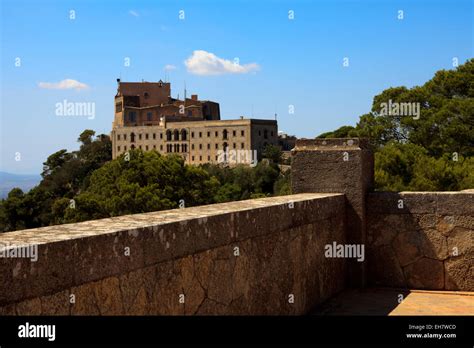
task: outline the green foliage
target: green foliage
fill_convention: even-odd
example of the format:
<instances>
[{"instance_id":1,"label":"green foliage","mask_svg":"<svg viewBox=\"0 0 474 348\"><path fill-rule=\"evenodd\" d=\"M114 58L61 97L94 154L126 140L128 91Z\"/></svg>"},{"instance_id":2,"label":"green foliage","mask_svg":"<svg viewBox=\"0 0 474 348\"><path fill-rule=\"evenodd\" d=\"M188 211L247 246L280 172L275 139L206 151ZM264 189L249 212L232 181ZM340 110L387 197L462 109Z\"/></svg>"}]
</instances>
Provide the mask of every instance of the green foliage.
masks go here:
<instances>
[{"instance_id":1,"label":"green foliage","mask_svg":"<svg viewBox=\"0 0 474 348\"><path fill-rule=\"evenodd\" d=\"M259 162L255 167L251 167L243 165L239 165L234 167L224 167L210 164L206 164L202 166L208 173L216 178L221 185L218 189L214 197L215 202L224 202L247 199L259 197L265 197L277 194L274 190L274 186L281 176L278 165L274 164L267 164L263 162Z\"/></svg>"},{"instance_id":2,"label":"green foliage","mask_svg":"<svg viewBox=\"0 0 474 348\"><path fill-rule=\"evenodd\" d=\"M270 144L268 145L267 145L263 151L263 158L266 158L272 161L272 163L277 163L277 164L282 162L282 152L280 148L280 147Z\"/></svg>"},{"instance_id":3,"label":"green foliage","mask_svg":"<svg viewBox=\"0 0 474 348\"><path fill-rule=\"evenodd\" d=\"M10 192L8 197L0 202L0 231L5 231L46 226L66 221L63 214L70 200L87 187L90 175L95 170L111 159L111 142L108 136L101 135L93 139L95 132L91 130L86 130L78 137L81 144L79 151L69 152L64 149L50 155L43 164L42 180L40 184L25 194L18 189L14 189Z\"/></svg>"},{"instance_id":4,"label":"green foliage","mask_svg":"<svg viewBox=\"0 0 474 348\"><path fill-rule=\"evenodd\" d=\"M212 203L219 184L217 180L201 168L185 165L183 159L178 156L163 156L154 151L146 152L139 150L132 150L128 161L123 155L115 160L108 162L92 174L88 188L76 197L76 205L74 209L67 208L65 212L67 221L73 222L97 218L177 208L181 199L186 206L191 206Z\"/></svg>"},{"instance_id":5,"label":"green foliage","mask_svg":"<svg viewBox=\"0 0 474 348\"><path fill-rule=\"evenodd\" d=\"M355 136L356 133L354 133L354 127L350 126L343 126L334 131L323 133L316 137L321 138L343 138Z\"/></svg>"},{"instance_id":6,"label":"green foliage","mask_svg":"<svg viewBox=\"0 0 474 348\"><path fill-rule=\"evenodd\" d=\"M279 178L275 181L273 190L275 195L279 196L284 195L290 195L291 193L291 169L290 169L286 171L286 172L279 176Z\"/></svg>"},{"instance_id":7,"label":"green foliage","mask_svg":"<svg viewBox=\"0 0 474 348\"><path fill-rule=\"evenodd\" d=\"M371 138L375 151L375 181L377 190L399 191L404 190L419 191L430 190L459 190L473 187L472 166L474 151L474 59L470 59L464 64L453 70L437 72L433 78L422 86L417 86L410 89L404 87L388 88L374 98L371 112L361 116L356 127L344 126L335 131L322 134L318 137L360 137ZM419 119L415 116L391 115L383 113L383 103L419 103L420 109Z\"/></svg>"}]
</instances>

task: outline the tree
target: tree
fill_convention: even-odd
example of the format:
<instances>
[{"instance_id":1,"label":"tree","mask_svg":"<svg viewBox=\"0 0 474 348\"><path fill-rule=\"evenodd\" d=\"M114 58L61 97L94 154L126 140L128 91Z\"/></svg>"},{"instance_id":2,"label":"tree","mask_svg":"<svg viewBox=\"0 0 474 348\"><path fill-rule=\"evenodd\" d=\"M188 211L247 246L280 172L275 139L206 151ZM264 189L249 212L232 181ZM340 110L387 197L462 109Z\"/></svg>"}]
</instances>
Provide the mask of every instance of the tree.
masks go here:
<instances>
[{"instance_id":1,"label":"tree","mask_svg":"<svg viewBox=\"0 0 474 348\"><path fill-rule=\"evenodd\" d=\"M471 59L454 70L443 70L436 72L433 78L422 86L416 86L412 88L401 87L389 88L374 97L371 112L361 116L356 127L344 126L333 132L322 133L319 137L365 137L371 139L375 152L375 182L378 190L457 190L473 186L471 165L474 154L474 59ZM394 115L386 113L384 109L388 102L400 105L409 103L415 108L419 108L419 115Z\"/></svg>"},{"instance_id":2,"label":"tree","mask_svg":"<svg viewBox=\"0 0 474 348\"><path fill-rule=\"evenodd\" d=\"M281 163L282 157L282 152L280 148L280 147L270 144L264 148L263 153L263 158L265 158L269 159L274 163L279 164L277 163Z\"/></svg>"},{"instance_id":3,"label":"tree","mask_svg":"<svg viewBox=\"0 0 474 348\"><path fill-rule=\"evenodd\" d=\"M128 161L124 155L107 163L91 174L90 183L86 190L75 197L76 204L74 208L68 207L63 211L66 221L73 222L105 217L162 210L166 209L177 208L181 202L187 207L197 205L212 203L219 184L216 178L211 177L204 169L185 165L183 159L178 156L164 156L154 151L146 152L139 150L131 150Z\"/></svg>"}]
</instances>

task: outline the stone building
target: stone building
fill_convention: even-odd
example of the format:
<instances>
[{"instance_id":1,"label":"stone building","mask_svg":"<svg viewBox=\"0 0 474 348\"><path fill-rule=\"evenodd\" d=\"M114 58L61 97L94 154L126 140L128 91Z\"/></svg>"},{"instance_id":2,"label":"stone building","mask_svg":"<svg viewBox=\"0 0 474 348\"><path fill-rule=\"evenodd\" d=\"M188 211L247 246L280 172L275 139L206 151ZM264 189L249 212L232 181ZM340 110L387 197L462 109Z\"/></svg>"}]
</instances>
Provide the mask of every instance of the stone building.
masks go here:
<instances>
[{"instance_id":1,"label":"stone building","mask_svg":"<svg viewBox=\"0 0 474 348\"><path fill-rule=\"evenodd\" d=\"M163 154L173 153L182 156L188 164L219 163L238 163L251 164L261 157L263 149L269 144L278 145L278 138L277 121L273 120L249 119L243 117L233 120L221 120L219 104L215 102L206 100L199 100L197 95L191 95L191 98L176 99L171 97L171 85L162 81L156 82L122 82L118 79L118 89L115 98L115 117L113 122L111 136L113 147L113 159L129 150L137 148L147 151L155 150Z\"/></svg>"}]
</instances>

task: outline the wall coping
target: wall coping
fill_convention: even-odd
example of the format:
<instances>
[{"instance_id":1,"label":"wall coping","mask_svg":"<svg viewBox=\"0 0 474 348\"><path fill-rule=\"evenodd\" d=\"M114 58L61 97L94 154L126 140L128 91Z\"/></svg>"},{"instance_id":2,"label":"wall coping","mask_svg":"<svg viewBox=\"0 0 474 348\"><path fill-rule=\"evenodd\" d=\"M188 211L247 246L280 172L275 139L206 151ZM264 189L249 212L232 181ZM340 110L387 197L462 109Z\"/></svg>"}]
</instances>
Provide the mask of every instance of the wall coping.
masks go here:
<instances>
[{"instance_id":1,"label":"wall coping","mask_svg":"<svg viewBox=\"0 0 474 348\"><path fill-rule=\"evenodd\" d=\"M369 139L363 138L322 138L308 139L302 138L304 139L297 139L294 148L291 152L314 150L351 150L366 149L370 149Z\"/></svg>"},{"instance_id":2,"label":"wall coping","mask_svg":"<svg viewBox=\"0 0 474 348\"><path fill-rule=\"evenodd\" d=\"M345 195L337 193L304 193L293 195L265 198L115 217L111 218L4 233L0 234L0 249L2 253L28 248L35 250L37 257L34 262L32 258L0 257L0 306L31 298L52 294L113 276L119 276L160 263L174 260L224 246L232 248L241 241L284 231L294 231L308 225L326 226L337 221L343 221L345 214Z\"/></svg>"},{"instance_id":3,"label":"wall coping","mask_svg":"<svg viewBox=\"0 0 474 348\"><path fill-rule=\"evenodd\" d=\"M11 245L18 245L41 244L95 236L111 233L134 230L136 229L164 225L194 219L204 219L208 217L219 215L241 212L258 208L276 206L293 202L295 203L314 199L318 199L344 195L337 193L304 193L291 195L246 200L191 207L180 209L175 209L136 214L124 215L108 218L58 225L0 233L0 250L2 250L2 243L7 243Z\"/></svg>"}]
</instances>

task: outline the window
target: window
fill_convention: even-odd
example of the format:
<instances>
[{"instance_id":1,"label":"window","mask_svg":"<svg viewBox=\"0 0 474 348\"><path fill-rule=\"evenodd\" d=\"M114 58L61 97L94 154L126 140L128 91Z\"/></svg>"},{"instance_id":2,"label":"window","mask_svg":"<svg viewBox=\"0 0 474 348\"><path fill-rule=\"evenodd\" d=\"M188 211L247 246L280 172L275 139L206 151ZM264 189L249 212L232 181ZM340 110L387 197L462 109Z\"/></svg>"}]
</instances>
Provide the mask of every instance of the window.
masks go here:
<instances>
[{"instance_id":1,"label":"window","mask_svg":"<svg viewBox=\"0 0 474 348\"><path fill-rule=\"evenodd\" d=\"M147 99L149 98L149 93L147 92L144 93L144 98Z\"/></svg>"},{"instance_id":2,"label":"window","mask_svg":"<svg viewBox=\"0 0 474 348\"><path fill-rule=\"evenodd\" d=\"M167 130L166 133L166 139L167 141L171 141L172 139L172 135L171 130Z\"/></svg>"},{"instance_id":3,"label":"window","mask_svg":"<svg viewBox=\"0 0 474 348\"><path fill-rule=\"evenodd\" d=\"M132 133L130 135L130 142L133 142L131 143L135 142L135 135L136 134Z\"/></svg>"},{"instance_id":4,"label":"window","mask_svg":"<svg viewBox=\"0 0 474 348\"><path fill-rule=\"evenodd\" d=\"M156 145L153 145L153 149L156 149Z\"/></svg>"},{"instance_id":5,"label":"window","mask_svg":"<svg viewBox=\"0 0 474 348\"><path fill-rule=\"evenodd\" d=\"M187 113L188 117L190 117L192 116L192 110L188 110L188 115Z\"/></svg>"},{"instance_id":6,"label":"window","mask_svg":"<svg viewBox=\"0 0 474 348\"><path fill-rule=\"evenodd\" d=\"M116 103L116 111L117 113L122 111L122 103L120 102L121 103Z\"/></svg>"},{"instance_id":7,"label":"window","mask_svg":"<svg viewBox=\"0 0 474 348\"><path fill-rule=\"evenodd\" d=\"M139 149L142 149L142 145L139 145Z\"/></svg>"},{"instance_id":8,"label":"window","mask_svg":"<svg viewBox=\"0 0 474 348\"><path fill-rule=\"evenodd\" d=\"M207 132L207 137L210 137L210 132Z\"/></svg>"},{"instance_id":9,"label":"window","mask_svg":"<svg viewBox=\"0 0 474 348\"><path fill-rule=\"evenodd\" d=\"M264 133L264 138L267 139L268 139L268 132L265 128Z\"/></svg>"},{"instance_id":10,"label":"window","mask_svg":"<svg viewBox=\"0 0 474 348\"><path fill-rule=\"evenodd\" d=\"M125 133L123 136L124 140L126 140L127 136Z\"/></svg>"},{"instance_id":11,"label":"window","mask_svg":"<svg viewBox=\"0 0 474 348\"><path fill-rule=\"evenodd\" d=\"M147 132L145 135L145 139L148 140L149 138L149 136Z\"/></svg>"},{"instance_id":12,"label":"window","mask_svg":"<svg viewBox=\"0 0 474 348\"><path fill-rule=\"evenodd\" d=\"M207 148L209 151L211 146L209 145L211 144L207 144Z\"/></svg>"},{"instance_id":13,"label":"window","mask_svg":"<svg viewBox=\"0 0 474 348\"><path fill-rule=\"evenodd\" d=\"M184 129L182 129L181 132L181 140L185 141L186 139L187 141L187 131Z\"/></svg>"},{"instance_id":14,"label":"window","mask_svg":"<svg viewBox=\"0 0 474 348\"><path fill-rule=\"evenodd\" d=\"M208 161L210 161L210 156L208 156Z\"/></svg>"},{"instance_id":15,"label":"window","mask_svg":"<svg viewBox=\"0 0 474 348\"><path fill-rule=\"evenodd\" d=\"M142 134L140 132L139 136L139 140L143 139L142 138Z\"/></svg>"},{"instance_id":16,"label":"window","mask_svg":"<svg viewBox=\"0 0 474 348\"><path fill-rule=\"evenodd\" d=\"M136 112L132 111L133 112L129 112L129 121L132 122L136 122Z\"/></svg>"},{"instance_id":17,"label":"window","mask_svg":"<svg viewBox=\"0 0 474 348\"><path fill-rule=\"evenodd\" d=\"M187 144L182 144L182 152L187 152Z\"/></svg>"},{"instance_id":18,"label":"window","mask_svg":"<svg viewBox=\"0 0 474 348\"><path fill-rule=\"evenodd\" d=\"M160 151L164 150L163 149L163 145L160 145Z\"/></svg>"},{"instance_id":19,"label":"window","mask_svg":"<svg viewBox=\"0 0 474 348\"><path fill-rule=\"evenodd\" d=\"M145 146L146 151L148 151L148 145Z\"/></svg>"},{"instance_id":20,"label":"window","mask_svg":"<svg viewBox=\"0 0 474 348\"><path fill-rule=\"evenodd\" d=\"M194 150L195 147L193 143L191 146L192 151L193 150Z\"/></svg>"},{"instance_id":21,"label":"window","mask_svg":"<svg viewBox=\"0 0 474 348\"><path fill-rule=\"evenodd\" d=\"M225 128L223 131L223 139L227 139L228 137L228 132Z\"/></svg>"},{"instance_id":22,"label":"window","mask_svg":"<svg viewBox=\"0 0 474 348\"><path fill-rule=\"evenodd\" d=\"M272 130L271 132L271 136L273 137L274 136L274 132Z\"/></svg>"},{"instance_id":23,"label":"window","mask_svg":"<svg viewBox=\"0 0 474 348\"><path fill-rule=\"evenodd\" d=\"M147 121L152 121L152 113L151 112L147 112Z\"/></svg>"},{"instance_id":24,"label":"window","mask_svg":"<svg viewBox=\"0 0 474 348\"><path fill-rule=\"evenodd\" d=\"M156 139L156 133L153 133L153 139Z\"/></svg>"},{"instance_id":25,"label":"window","mask_svg":"<svg viewBox=\"0 0 474 348\"><path fill-rule=\"evenodd\" d=\"M260 137L261 135L261 131L259 129L258 134Z\"/></svg>"},{"instance_id":26,"label":"window","mask_svg":"<svg viewBox=\"0 0 474 348\"><path fill-rule=\"evenodd\" d=\"M193 157L192 155L192 161L196 160L195 159L194 155Z\"/></svg>"},{"instance_id":27,"label":"window","mask_svg":"<svg viewBox=\"0 0 474 348\"><path fill-rule=\"evenodd\" d=\"M163 133L160 133L160 139L163 139Z\"/></svg>"},{"instance_id":28,"label":"window","mask_svg":"<svg viewBox=\"0 0 474 348\"><path fill-rule=\"evenodd\" d=\"M199 144L199 149L202 150L202 144Z\"/></svg>"},{"instance_id":29,"label":"window","mask_svg":"<svg viewBox=\"0 0 474 348\"><path fill-rule=\"evenodd\" d=\"M234 138L236 135L236 131L234 129L233 134Z\"/></svg>"},{"instance_id":30,"label":"window","mask_svg":"<svg viewBox=\"0 0 474 348\"><path fill-rule=\"evenodd\" d=\"M244 149L244 143L241 143L241 149Z\"/></svg>"},{"instance_id":31,"label":"window","mask_svg":"<svg viewBox=\"0 0 474 348\"><path fill-rule=\"evenodd\" d=\"M199 156L199 161L202 161L202 156Z\"/></svg>"},{"instance_id":32,"label":"window","mask_svg":"<svg viewBox=\"0 0 474 348\"><path fill-rule=\"evenodd\" d=\"M120 134L117 135L117 140L120 140Z\"/></svg>"},{"instance_id":33,"label":"window","mask_svg":"<svg viewBox=\"0 0 474 348\"><path fill-rule=\"evenodd\" d=\"M127 146L125 144L124 149L125 152L127 150Z\"/></svg>"},{"instance_id":34,"label":"window","mask_svg":"<svg viewBox=\"0 0 474 348\"><path fill-rule=\"evenodd\" d=\"M174 140L177 141L179 140L179 132L178 130L174 130Z\"/></svg>"},{"instance_id":35,"label":"window","mask_svg":"<svg viewBox=\"0 0 474 348\"><path fill-rule=\"evenodd\" d=\"M199 132L199 138L203 137L202 136L202 132Z\"/></svg>"},{"instance_id":36,"label":"window","mask_svg":"<svg viewBox=\"0 0 474 348\"><path fill-rule=\"evenodd\" d=\"M215 149L218 149L218 144L216 142L215 147Z\"/></svg>"},{"instance_id":37,"label":"window","mask_svg":"<svg viewBox=\"0 0 474 348\"><path fill-rule=\"evenodd\" d=\"M235 150L236 146L236 143L233 143L233 147Z\"/></svg>"},{"instance_id":38,"label":"window","mask_svg":"<svg viewBox=\"0 0 474 348\"><path fill-rule=\"evenodd\" d=\"M121 150L120 146L118 146L117 149L119 152Z\"/></svg>"},{"instance_id":39,"label":"window","mask_svg":"<svg viewBox=\"0 0 474 348\"><path fill-rule=\"evenodd\" d=\"M215 131L215 137L218 137L218 131Z\"/></svg>"},{"instance_id":40,"label":"window","mask_svg":"<svg viewBox=\"0 0 474 348\"><path fill-rule=\"evenodd\" d=\"M244 130L241 131L241 136L244 136L245 132L244 134Z\"/></svg>"},{"instance_id":41,"label":"window","mask_svg":"<svg viewBox=\"0 0 474 348\"><path fill-rule=\"evenodd\" d=\"M215 158L216 162L218 160L218 156L216 154Z\"/></svg>"}]
</instances>

